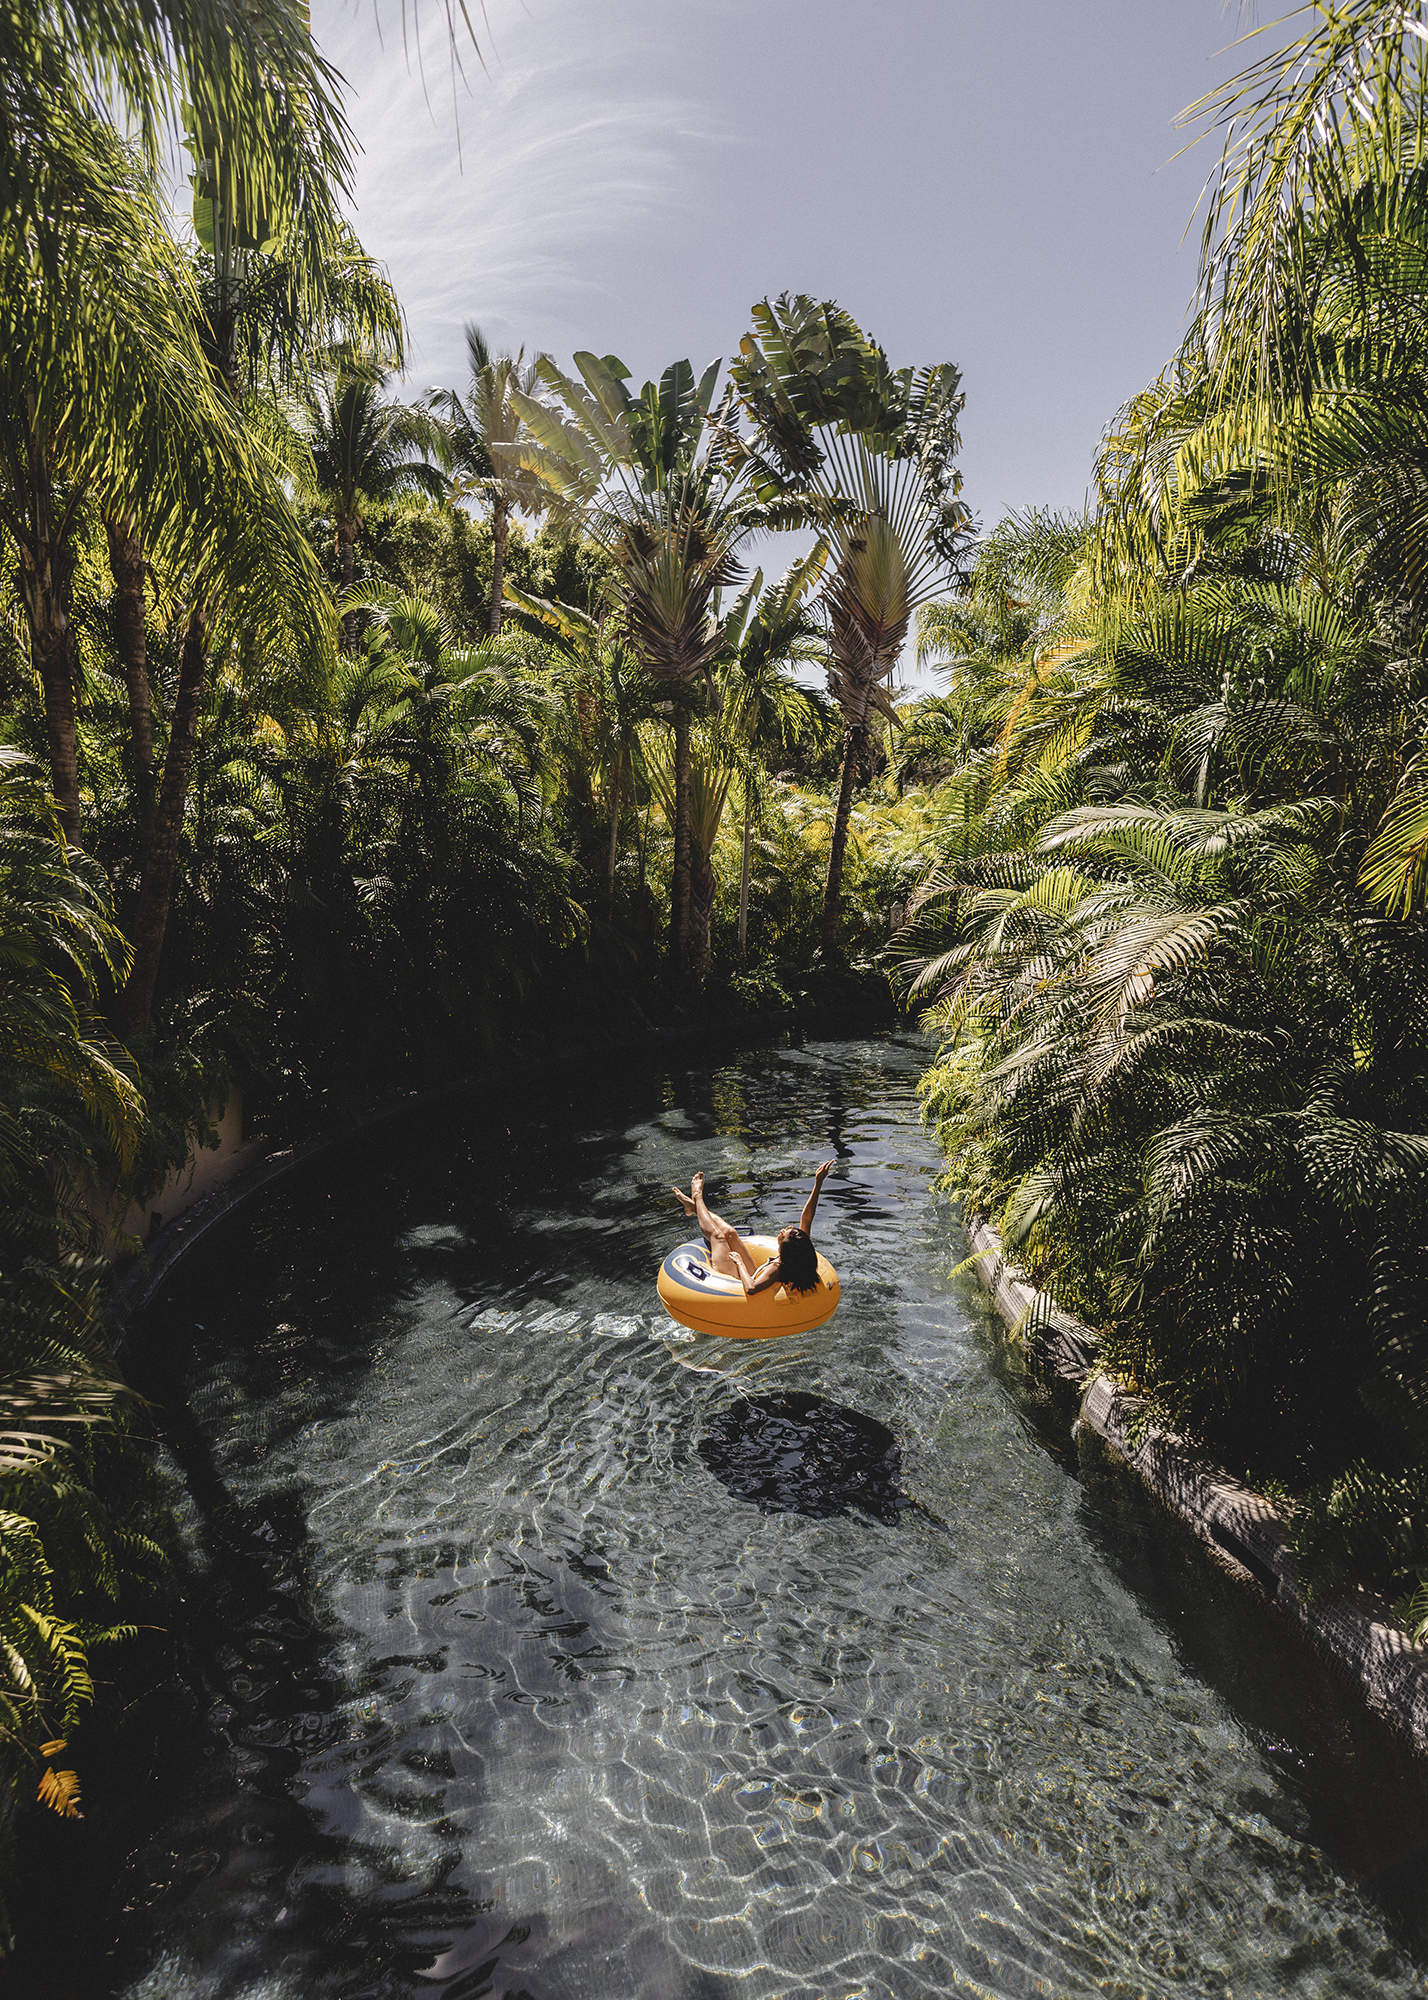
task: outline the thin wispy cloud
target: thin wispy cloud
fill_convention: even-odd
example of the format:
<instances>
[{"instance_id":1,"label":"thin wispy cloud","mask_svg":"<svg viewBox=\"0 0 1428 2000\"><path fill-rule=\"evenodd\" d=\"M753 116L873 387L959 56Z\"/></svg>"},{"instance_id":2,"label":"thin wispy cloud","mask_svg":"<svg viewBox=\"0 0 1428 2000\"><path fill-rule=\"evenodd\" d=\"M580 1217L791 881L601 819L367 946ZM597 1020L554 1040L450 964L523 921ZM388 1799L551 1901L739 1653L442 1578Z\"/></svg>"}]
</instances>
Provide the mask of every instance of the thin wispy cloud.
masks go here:
<instances>
[{"instance_id":1,"label":"thin wispy cloud","mask_svg":"<svg viewBox=\"0 0 1428 2000\"><path fill-rule=\"evenodd\" d=\"M648 42L634 19L560 6L490 5L485 71L466 49L467 80L452 82L446 45L428 35L419 65L413 48L409 66L391 26L380 48L368 13L318 5L312 19L318 42L348 80L351 118L364 146L356 181L357 226L367 249L387 263L412 327L411 375L416 380L455 378L464 365L463 323L474 317L499 343L569 349L587 340L581 313L617 299L628 280L621 259L601 257L678 206L694 157L730 143L710 107L656 86Z\"/></svg>"},{"instance_id":2,"label":"thin wispy cloud","mask_svg":"<svg viewBox=\"0 0 1428 2000\"><path fill-rule=\"evenodd\" d=\"M401 0L372 0L316 0L313 31L350 84L349 115L362 146L354 217L363 243L388 264L412 328L410 386L457 382L464 372L463 322L474 317L501 346L618 353L641 380L682 356L698 365L735 352L755 300L788 289L840 300L901 364L952 360L964 370L966 499L988 523L1009 507L1082 504L1103 426L1165 365L1180 339L1195 283L1195 239L1183 234L1215 145L1184 157L1175 115L1233 69L1225 0L886 0L490 0L472 9L486 65L466 45L454 102L443 8L424 2L423 72L403 56Z\"/></svg>"}]
</instances>

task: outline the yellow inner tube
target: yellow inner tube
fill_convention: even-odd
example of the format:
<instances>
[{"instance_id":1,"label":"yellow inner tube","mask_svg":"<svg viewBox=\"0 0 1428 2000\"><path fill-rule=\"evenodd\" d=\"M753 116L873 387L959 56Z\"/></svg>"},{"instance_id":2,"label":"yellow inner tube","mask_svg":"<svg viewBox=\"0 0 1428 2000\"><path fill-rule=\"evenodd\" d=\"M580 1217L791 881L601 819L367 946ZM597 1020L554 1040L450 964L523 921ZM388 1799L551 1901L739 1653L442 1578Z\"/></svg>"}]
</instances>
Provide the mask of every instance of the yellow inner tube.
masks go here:
<instances>
[{"instance_id":1,"label":"yellow inner tube","mask_svg":"<svg viewBox=\"0 0 1428 2000\"><path fill-rule=\"evenodd\" d=\"M748 1296L738 1278L728 1278L714 1271L704 1242L699 1240L681 1245L664 1259L656 1284L664 1307L676 1321L695 1332L735 1339L760 1339L811 1330L823 1324L837 1308L841 1295L838 1274L821 1254L817 1257L819 1285L816 1291L800 1292L777 1286ZM776 1237L747 1236L742 1239L750 1251L756 1268L777 1252Z\"/></svg>"}]
</instances>

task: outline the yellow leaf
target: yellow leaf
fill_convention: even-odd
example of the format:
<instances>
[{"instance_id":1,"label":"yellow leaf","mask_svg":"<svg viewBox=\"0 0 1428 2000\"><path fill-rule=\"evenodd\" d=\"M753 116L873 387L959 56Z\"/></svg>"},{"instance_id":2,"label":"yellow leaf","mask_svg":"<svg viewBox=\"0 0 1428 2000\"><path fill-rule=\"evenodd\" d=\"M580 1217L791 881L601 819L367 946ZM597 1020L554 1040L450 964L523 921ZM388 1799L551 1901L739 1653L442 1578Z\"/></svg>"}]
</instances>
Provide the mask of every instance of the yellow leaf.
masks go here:
<instances>
[{"instance_id":1,"label":"yellow leaf","mask_svg":"<svg viewBox=\"0 0 1428 2000\"><path fill-rule=\"evenodd\" d=\"M67 1747L67 1739L60 1738L49 1741L40 1746L40 1755L47 1758L57 1755Z\"/></svg>"},{"instance_id":2,"label":"yellow leaf","mask_svg":"<svg viewBox=\"0 0 1428 2000\"><path fill-rule=\"evenodd\" d=\"M56 1770L51 1767L42 1773L38 1789L38 1801L63 1817L74 1818L83 1817L79 1810L80 1784L78 1774L72 1770Z\"/></svg>"}]
</instances>

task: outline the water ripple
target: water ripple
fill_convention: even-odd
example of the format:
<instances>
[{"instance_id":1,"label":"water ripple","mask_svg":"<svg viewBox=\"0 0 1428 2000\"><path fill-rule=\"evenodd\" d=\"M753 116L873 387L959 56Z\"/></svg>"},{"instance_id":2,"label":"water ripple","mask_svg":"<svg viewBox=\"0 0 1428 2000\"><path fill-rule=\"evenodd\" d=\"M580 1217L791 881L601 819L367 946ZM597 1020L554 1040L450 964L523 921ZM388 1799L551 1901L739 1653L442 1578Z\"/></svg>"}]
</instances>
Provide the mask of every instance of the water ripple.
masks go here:
<instances>
[{"instance_id":1,"label":"water ripple","mask_svg":"<svg viewBox=\"0 0 1428 2000\"><path fill-rule=\"evenodd\" d=\"M1175 1601L1138 1575L1136 1547L1033 1434L1007 1391L974 1289L946 1275L962 1251L955 1225L927 1193L936 1158L915 1117L916 1041L894 1039L756 1053L710 1073L674 1074L537 1116L521 1152L498 1157L452 1124L354 1162L340 1188L286 1190L173 1289L151 1351L182 1374L204 1472L188 1505L213 1635L201 1665L208 1735L183 1795L136 1853L122 1954L130 2000L253 2000L418 1993L766 2000L962 1995L1414 1994L1425 1986L1404 1933L1325 1851L1318 1808L1255 1733L1255 1700L1189 1668ZM740 1223L758 1229L795 1215L811 1164L831 1149L842 1163L820 1209L820 1243L845 1275L844 1308L816 1336L747 1346L679 1336L652 1304L652 1270L676 1224L662 1191L703 1164ZM758 1412L808 1421L830 1407L844 1413L768 1512L727 1471ZM888 1484L853 1496L846 1453L888 1438ZM812 1480L838 1504L787 1511Z\"/></svg>"}]
</instances>

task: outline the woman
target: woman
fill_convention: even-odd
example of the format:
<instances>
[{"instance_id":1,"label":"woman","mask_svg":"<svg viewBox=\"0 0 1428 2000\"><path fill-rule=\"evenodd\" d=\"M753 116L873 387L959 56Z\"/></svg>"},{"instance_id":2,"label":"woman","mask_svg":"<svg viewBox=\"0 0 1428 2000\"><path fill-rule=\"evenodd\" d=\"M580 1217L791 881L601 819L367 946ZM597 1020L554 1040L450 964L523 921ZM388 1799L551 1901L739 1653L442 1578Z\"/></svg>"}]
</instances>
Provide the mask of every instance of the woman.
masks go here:
<instances>
[{"instance_id":1,"label":"woman","mask_svg":"<svg viewBox=\"0 0 1428 2000\"><path fill-rule=\"evenodd\" d=\"M695 1217L709 1251L712 1269L723 1276L740 1278L746 1296L779 1284L796 1293L816 1290L820 1282L811 1231L823 1182L835 1162L831 1159L819 1165L798 1226L784 1228L777 1235L778 1252L756 1268L748 1249L734 1228L707 1208L704 1198L704 1173L694 1174L689 1195L677 1188L672 1190L688 1215Z\"/></svg>"}]
</instances>

